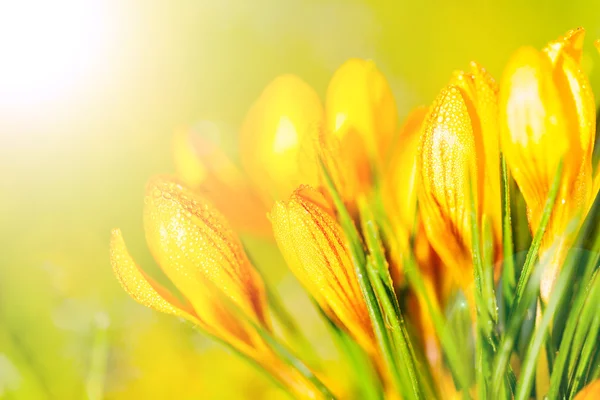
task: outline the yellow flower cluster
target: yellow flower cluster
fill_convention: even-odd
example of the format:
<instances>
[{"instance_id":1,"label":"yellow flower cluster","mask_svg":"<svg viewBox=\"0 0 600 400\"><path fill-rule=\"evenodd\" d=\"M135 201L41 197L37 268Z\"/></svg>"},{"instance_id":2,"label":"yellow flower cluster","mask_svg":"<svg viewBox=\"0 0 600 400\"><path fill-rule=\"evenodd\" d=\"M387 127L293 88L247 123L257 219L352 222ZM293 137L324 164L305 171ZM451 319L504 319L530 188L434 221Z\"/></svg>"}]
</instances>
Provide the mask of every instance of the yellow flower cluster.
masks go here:
<instances>
[{"instance_id":1,"label":"yellow flower cluster","mask_svg":"<svg viewBox=\"0 0 600 400\"><path fill-rule=\"evenodd\" d=\"M495 260L502 257L501 153L526 203L530 230L535 233L557 171L561 172L558 196L539 254L550 254L542 282L542 299L547 302L560 267L574 238L572 224L581 222L598 190L598 176L593 184L592 154L596 123L595 105L589 82L581 68L583 29L577 29L548 44L541 52L526 46L511 56L499 85L481 65L472 62L468 71L455 73L430 107L421 107L410 113L403 125L399 126L395 100L385 78L372 61L352 59L341 66L332 77L323 103L314 90L295 75L282 75L270 83L252 106L241 128L239 137L241 170L208 140L185 131L176 134L174 150L179 178L159 177L150 181L145 200L144 222L148 245L158 264L182 296L180 300L139 269L127 251L120 230L112 232L111 261L120 283L135 300L151 308L184 318L255 360L301 396L316 397L310 385L298 374L281 364L255 327L272 331L263 281L248 259L234 231L272 235L290 269L328 317L376 359L379 351L348 241L325 187L324 166L353 217L357 217L357 198L373 199L380 192L389 226L384 235L384 245L393 278L402 279L403 252L413 251L434 292L442 299L450 286L467 290L473 284L472 213L478 227L489 225L492 235Z\"/></svg>"}]
</instances>

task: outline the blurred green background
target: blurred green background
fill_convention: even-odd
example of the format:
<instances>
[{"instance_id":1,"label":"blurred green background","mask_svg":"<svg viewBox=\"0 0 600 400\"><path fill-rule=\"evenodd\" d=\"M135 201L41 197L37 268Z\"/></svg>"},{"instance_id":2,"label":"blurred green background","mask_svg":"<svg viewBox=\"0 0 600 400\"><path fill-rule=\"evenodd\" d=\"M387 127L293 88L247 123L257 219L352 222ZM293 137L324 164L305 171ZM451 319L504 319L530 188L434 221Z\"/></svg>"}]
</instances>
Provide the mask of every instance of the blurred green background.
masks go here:
<instances>
[{"instance_id":1,"label":"blurred green background","mask_svg":"<svg viewBox=\"0 0 600 400\"><path fill-rule=\"evenodd\" d=\"M177 321L138 306L120 288L112 274L108 258L108 243L110 228L121 227L131 251L141 265L156 271L144 241L141 210L145 182L150 175L174 171L170 147L173 130L209 119L220 127L226 144L232 142L245 112L266 84L279 73L298 73L322 95L333 70L349 57L373 58L390 81L402 118L413 106L430 103L455 69L466 68L470 60L477 60L499 80L505 61L518 46L530 44L539 47L569 29L582 26L587 30L585 65L595 89L600 88L599 58L591 43L600 36L600 6L597 1L447 1L356 1L274 0L82 1L61 0L52 2L26 1L0 6L0 398L22 399L137 398L266 398L277 395L263 378Z\"/></svg>"}]
</instances>

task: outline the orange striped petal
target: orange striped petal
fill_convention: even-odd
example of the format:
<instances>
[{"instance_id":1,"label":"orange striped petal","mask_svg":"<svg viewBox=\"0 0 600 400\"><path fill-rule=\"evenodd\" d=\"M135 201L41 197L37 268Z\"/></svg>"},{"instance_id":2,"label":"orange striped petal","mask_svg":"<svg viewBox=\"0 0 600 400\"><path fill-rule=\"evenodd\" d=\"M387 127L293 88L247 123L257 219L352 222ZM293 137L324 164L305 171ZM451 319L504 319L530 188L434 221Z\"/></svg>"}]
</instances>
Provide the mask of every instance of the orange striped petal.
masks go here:
<instances>
[{"instance_id":1,"label":"orange striped petal","mask_svg":"<svg viewBox=\"0 0 600 400\"><path fill-rule=\"evenodd\" d=\"M365 302L361 293L342 229L336 220L333 211L321 194L310 187L300 187L290 198L288 202L276 202L270 216L276 241L290 269L323 309L329 312L334 321L338 321L369 351L374 352L374 347L371 326Z\"/></svg>"},{"instance_id":2,"label":"orange striped petal","mask_svg":"<svg viewBox=\"0 0 600 400\"><path fill-rule=\"evenodd\" d=\"M277 78L268 85L247 114L239 138L241 162L246 172L261 193L270 208L274 200L287 198L299 184L319 184L319 168L317 160L317 141L323 124L324 114L321 102L315 91L299 78L293 75L284 75Z\"/></svg>"},{"instance_id":3,"label":"orange striped petal","mask_svg":"<svg viewBox=\"0 0 600 400\"><path fill-rule=\"evenodd\" d=\"M471 201L469 181L473 184L473 193L477 195L480 180L478 177L482 172L476 163L477 149L470 117L463 91L458 86L448 86L438 97L425 123L418 156L419 173L418 184L418 196L422 219L429 240L445 265L449 267L455 279L461 285L466 285L473 279L470 269L471 261L470 249L471 245L470 220Z\"/></svg>"},{"instance_id":4,"label":"orange striped petal","mask_svg":"<svg viewBox=\"0 0 600 400\"><path fill-rule=\"evenodd\" d=\"M222 337L227 337L231 341L237 339L246 342L252 333L233 316L226 313L218 296L211 292L213 287L228 298L252 319L265 326L269 326L266 310L266 297L262 280L250 263L239 240L232 231L224 217L218 212L206 198L192 192L171 178L159 177L151 180L146 191L144 219L146 236L151 251L165 273L182 294L188 299L199 317Z\"/></svg>"},{"instance_id":5,"label":"orange striped petal","mask_svg":"<svg viewBox=\"0 0 600 400\"><path fill-rule=\"evenodd\" d=\"M176 298L165 288L159 284L150 277L138 266L129 253L127 249L121 232L118 228L111 232L110 253L110 258L114 273L124 289L134 300L143 305L157 311L173 315L187 320L199 326L205 326L199 320L191 306L182 303Z\"/></svg>"},{"instance_id":6,"label":"orange striped petal","mask_svg":"<svg viewBox=\"0 0 600 400\"><path fill-rule=\"evenodd\" d=\"M481 141L483 148L483 153L477 155L480 164L484 166L486 172L483 177L483 186L482 197L483 211L491 220L497 248L501 247L501 197L500 182L498 100L498 85L488 72L481 66L475 62L471 62L470 73L459 72L450 83L460 87L466 95L466 100L476 140Z\"/></svg>"}]
</instances>

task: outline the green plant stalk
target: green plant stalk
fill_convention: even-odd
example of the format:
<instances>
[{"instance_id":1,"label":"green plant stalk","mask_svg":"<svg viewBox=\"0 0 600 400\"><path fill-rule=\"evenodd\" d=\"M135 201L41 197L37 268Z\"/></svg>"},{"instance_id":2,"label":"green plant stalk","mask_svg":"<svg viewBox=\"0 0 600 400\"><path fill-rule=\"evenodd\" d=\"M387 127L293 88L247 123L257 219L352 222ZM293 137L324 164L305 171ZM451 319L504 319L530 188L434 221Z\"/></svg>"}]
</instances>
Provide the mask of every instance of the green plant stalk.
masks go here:
<instances>
[{"instance_id":1,"label":"green plant stalk","mask_svg":"<svg viewBox=\"0 0 600 400\"><path fill-rule=\"evenodd\" d=\"M359 395L361 399L372 400L383 400L383 392L371 362L360 346L345 332L338 327L326 314L314 299L312 299L313 303L324 320L337 346L341 352L343 357L348 360L354 374L354 378L359 384Z\"/></svg>"},{"instance_id":2,"label":"green plant stalk","mask_svg":"<svg viewBox=\"0 0 600 400\"><path fill-rule=\"evenodd\" d=\"M592 273L600 258L600 232L596 232L597 226L597 219L600 212L600 196L597 196L592 207L587 216L579 232L575 243L574 248L580 248L583 244L584 240L589 237L594 237L591 252L593 256L589 258L584 268L583 274L580 280L580 288L576 293L568 320L564 329L558 353L552 371L548 396L550 398L565 397L561 386L565 380L565 368L571 373L567 372L566 378L572 375L581 349L580 340L575 346L573 343L580 319L581 315L581 311L592 287L593 280Z\"/></svg>"},{"instance_id":3,"label":"green plant stalk","mask_svg":"<svg viewBox=\"0 0 600 400\"><path fill-rule=\"evenodd\" d=\"M497 323L497 309L495 303L495 295L493 287L493 273L491 276L492 282L490 282L490 273L492 265L487 265L484 271L484 264L490 264L484 261L484 257L481 250L481 242L480 235L481 229L478 222L478 215L475 203L475 197L472 185L470 185L470 217L472 248L473 272L474 270L475 291L474 295L477 312L476 353L476 357L478 368L476 368L477 378L478 399L487 399L489 395L491 372L491 360L493 357L493 350L491 345L494 345L493 330ZM491 256L488 254L486 261L490 260ZM491 238L487 239L491 242Z\"/></svg>"},{"instance_id":4,"label":"green plant stalk","mask_svg":"<svg viewBox=\"0 0 600 400\"><path fill-rule=\"evenodd\" d=\"M541 242L552 213L560 185L562 176L563 163L561 161L556 171L554 179L547 197L541 217L530 247L517 284L516 291L516 295L513 304L519 304L523 295L537 257Z\"/></svg>"},{"instance_id":5,"label":"green plant stalk","mask_svg":"<svg viewBox=\"0 0 600 400\"><path fill-rule=\"evenodd\" d=\"M319 357L303 332L299 327L294 318L286 308L278 292L273 287L263 272L263 271L257 268L258 273L262 278L265 288L269 305L276 319L280 322L285 334L291 343L299 348L307 357L311 363L316 366L319 364ZM259 265L251 259L252 265ZM245 254L251 254L247 250Z\"/></svg>"},{"instance_id":6,"label":"green plant stalk","mask_svg":"<svg viewBox=\"0 0 600 400\"><path fill-rule=\"evenodd\" d=\"M412 390L411 398L418 399L424 399L419 380L419 376L417 373L413 353L409 347L407 334L402 320L400 320L401 316L396 315L396 310L390 299L389 294L380 276L374 261L372 261L371 266L368 270L369 276L380 301L380 303L391 329L391 335L394 342L399 348L399 358L404 364Z\"/></svg>"},{"instance_id":7,"label":"green plant stalk","mask_svg":"<svg viewBox=\"0 0 600 400\"><path fill-rule=\"evenodd\" d=\"M360 288L365 300L375 335L383 357L392 377L394 384L401 393L403 390L402 380L393 355L393 351L390 339L387 334L387 330L383 316L373 289L370 283L366 266L366 257L363 250L359 235L352 219L337 191L322 159L320 159L320 165L324 175L326 185L331 195L338 212L340 222L348 240L352 259Z\"/></svg>"},{"instance_id":8,"label":"green plant stalk","mask_svg":"<svg viewBox=\"0 0 600 400\"><path fill-rule=\"evenodd\" d=\"M502 207L502 212L503 252L503 293L508 312L512 309L512 302L516 287L516 274L514 262L514 250L512 229L511 212L510 184L507 166L503 155L501 155L502 198L503 202Z\"/></svg>"},{"instance_id":9,"label":"green plant stalk","mask_svg":"<svg viewBox=\"0 0 600 400\"><path fill-rule=\"evenodd\" d=\"M367 262L367 270L381 307L387 320L390 324L392 339L400 352L400 359L403 363L411 385L413 395L415 399L423 399L423 394L416 366L416 357L406 327L405 322L394 291L390 274L377 227L372 214L365 203L360 202L360 206L363 231L372 262Z\"/></svg>"},{"instance_id":10,"label":"green plant stalk","mask_svg":"<svg viewBox=\"0 0 600 400\"><path fill-rule=\"evenodd\" d=\"M513 311L507 322L507 326L504 334L500 339L500 343L494 359L492 370L492 393L498 393L504 380L505 375L515 343L517 338L523 321L528 313L529 305L536 299L539 291L541 271L541 267L538 263L529 280L527 289L522 300Z\"/></svg>"},{"instance_id":11,"label":"green plant stalk","mask_svg":"<svg viewBox=\"0 0 600 400\"><path fill-rule=\"evenodd\" d=\"M259 363L227 342L195 325L188 321L184 321L185 324L195 331L203 335L208 337L215 342L223 346L251 365L277 387L283 390L289 398L294 399L294 395L287 386L273 375L272 372L265 368L265 366Z\"/></svg>"},{"instance_id":12,"label":"green plant stalk","mask_svg":"<svg viewBox=\"0 0 600 400\"><path fill-rule=\"evenodd\" d=\"M585 341L580 358L580 361L575 375L573 381L570 392L570 398L574 398L575 394L584 386L585 382L584 380L587 373L591 366L588 362L593 358L595 348L598 344L598 334L600 327L600 314L596 314L593 320L588 334ZM598 304L598 299L596 299L596 304Z\"/></svg>"},{"instance_id":13,"label":"green plant stalk","mask_svg":"<svg viewBox=\"0 0 600 400\"><path fill-rule=\"evenodd\" d=\"M470 398L468 391L470 384L469 376L465 369L467 365L460 357L459 348L452 337L447 333L446 328L447 324L439 308L439 305L433 303L431 298L427 293L421 272L417 266L412 253L410 253L403 259L404 271L409 281L414 289L421 297L425 299L426 305L431 317L438 338L439 338L442 349L448 361L450 369L455 375L463 391L464 397Z\"/></svg>"},{"instance_id":14,"label":"green plant stalk","mask_svg":"<svg viewBox=\"0 0 600 400\"><path fill-rule=\"evenodd\" d=\"M296 370L306 379L327 399L335 399L334 395L310 369L307 365L288 350L286 346L281 343L268 331L245 315L238 307L237 308L241 317L252 326L265 342L270 345L276 354L287 364Z\"/></svg>"},{"instance_id":15,"label":"green plant stalk","mask_svg":"<svg viewBox=\"0 0 600 400\"><path fill-rule=\"evenodd\" d=\"M594 327L595 319L598 315L598 304L600 304L600 273L596 271L590 284L591 288L581 311L574 338L572 351L576 351L568 369L567 376L570 387L577 386L582 377L580 374L580 368L587 367L592 355L591 351L585 352L586 344L591 338L593 343L597 343L598 328Z\"/></svg>"},{"instance_id":16,"label":"green plant stalk","mask_svg":"<svg viewBox=\"0 0 600 400\"><path fill-rule=\"evenodd\" d=\"M554 288L552 296L540 323L536 328L532 339L529 344L523 363L515 400L523 400L527 399L532 388L537 360L539 352L547 336L547 332L551 321L570 280L573 275L575 264L574 262L568 262L563 268ZM543 261L544 265L548 261L544 259Z\"/></svg>"}]
</instances>

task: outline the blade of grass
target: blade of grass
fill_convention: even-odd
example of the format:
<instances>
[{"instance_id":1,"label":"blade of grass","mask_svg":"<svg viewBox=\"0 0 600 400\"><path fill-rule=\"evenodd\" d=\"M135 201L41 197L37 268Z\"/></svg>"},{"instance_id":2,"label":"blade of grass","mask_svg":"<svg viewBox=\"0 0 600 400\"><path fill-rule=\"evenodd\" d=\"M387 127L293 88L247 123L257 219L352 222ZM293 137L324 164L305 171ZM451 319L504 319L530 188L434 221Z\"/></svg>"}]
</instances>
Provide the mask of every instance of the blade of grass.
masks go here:
<instances>
[{"instance_id":1,"label":"blade of grass","mask_svg":"<svg viewBox=\"0 0 600 400\"><path fill-rule=\"evenodd\" d=\"M374 291L369 279L366 264L366 257L360 239L360 237L352 219L333 182L322 159L320 159L320 164L325 180L325 184L332 198L338 213L339 220L349 242L350 251L355 270L360 288L365 300L375 335L385 362L396 387L401 393L405 391L402 383L402 379L393 354L392 344L388 335L386 325Z\"/></svg>"},{"instance_id":2,"label":"blade of grass","mask_svg":"<svg viewBox=\"0 0 600 400\"><path fill-rule=\"evenodd\" d=\"M591 289L592 275L600 257L600 231L597 225L597 220L600 215L600 196L597 196L579 232L575 243L574 248L581 248L590 237L594 237L588 260L583 269L579 283L579 289L576 293L566 325L564 329L558 353L552 371L548 396L551 398L565 397L562 391L562 384L568 381L574 370L577 359L577 355L580 354L580 341L574 344L576 332L580 318L582 309ZM578 263L579 265L584 254L580 254Z\"/></svg>"},{"instance_id":3,"label":"blade of grass","mask_svg":"<svg viewBox=\"0 0 600 400\"><path fill-rule=\"evenodd\" d=\"M459 347L452 336L448 334L447 324L438 304L437 299L432 299L427 292L422 274L417 265L412 254L408 254L405 258L404 263L404 271L411 285L421 298L425 299L426 306L430 314L438 338L449 365L449 369L456 378L466 398L470 398L468 391L471 384L470 374L465 370L468 364L460 355Z\"/></svg>"},{"instance_id":4,"label":"blade of grass","mask_svg":"<svg viewBox=\"0 0 600 400\"><path fill-rule=\"evenodd\" d=\"M536 328L532 339L529 344L523 363L515 398L517 400L524 400L528 398L532 387L535 374L535 370L539 352L547 336L547 332L551 321L573 274L575 267L575 262L567 262L564 266L557 280L553 293L540 322ZM549 253L542 262L546 264L551 256Z\"/></svg>"},{"instance_id":5,"label":"blade of grass","mask_svg":"<svg viewBox=\"0 0 600 400\"><path fill-rule=\"evenodd\" d=\"M368 357L359 345L345 332L338 327L326 314L317 303L313 299L313 302L324 320L332 336L344 359L348 361L352 368L354 381L358 382L358 398L368 400L383 400L384 396L383 389L371 362Z\"/></svg>"},{"instance_id":6,"label":"blade of grass","mask_svg":"<svg viewBox=\"0 0 600 400\"><path fill-rule=\"evenodd\" d=\"M551 216L560 186L562 175L563 164L561 160L555 174L554 179L547 197L542 214L530 247L524 264L520 274L516 289L516 295L513 304L518 304L523 296L527 283L529 279L538 254L542 239Z\"/></svg>"},{"instance_id":7,"label":"blade of grass","mask_svg":"<svg viewBox=\"0 0 600 400\"><path fill-rule=\"evenodd\" d=\"M502 196L502 205L503 209L502 216L503 250L503 270L502 274L503 292L508 314L512 308L512 302L516 288L516 274L514 262L514 250L512 230L511 209L510 188L510 184L506 162L503 156L501 156Z\"/></svg>"},{"instance_id":8,"label":"blade of grass","mask_svg":"<svg viewBox=\"0 0 600 400\"><path fill-rule=\"evenodd\" d=\"M417 371L415 353L408 334L404 320L393 286L378 229L373 216L365 202L359 202L363 231L372 262L367 262L367 270L385 316L391 327L391 336L400 353L399 358L403 364L411 385L414 398L419 399L423 398L423 392Z\"/></svg>"},{"instance_id":9,"label":"blade of grass","mask_svg":"<svg viewBox=\"0 0 600 400\"><path fill-rule=\"evenodd\" d=\"M520 331L521 325L528 314L530 306L537 298L539 292L540 280L542 269L538 262L532 272L522 299L516 306L508 320L504 334L500 339L500 343L494 359L492 370L492 393L498 393L505 378L506 371L509 367L510 358Z\"/></svg>"},{"instance_id":10,"label":"blade of grass","mask_svg":"<svg viewBox=\"0 0 600 400\"><path fill-rule=\"evenodd\" d=\"M598 344L598 333L600 329L600 314L596 314L594 318L584 344L580 358L580 361L574 377L570 392L570 398L574 398L576 393L584 386L585 382L584 380L588 372L591 367L590 362L594 354L594 350ZM598 296L596 296L595 304L598 305Z\"/></svg>"}]
</instances>

